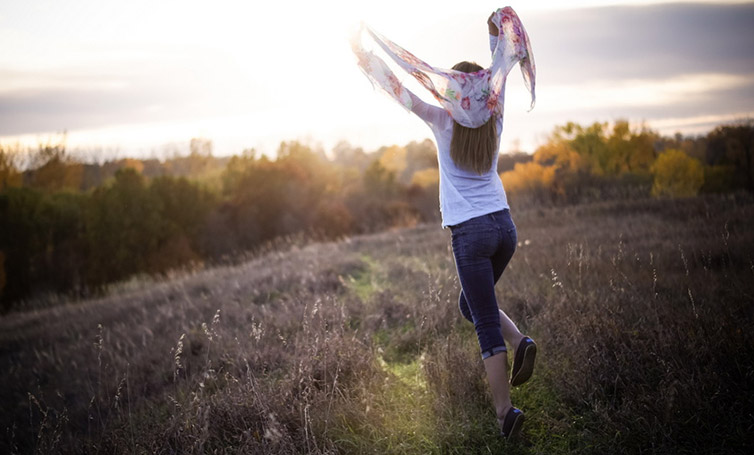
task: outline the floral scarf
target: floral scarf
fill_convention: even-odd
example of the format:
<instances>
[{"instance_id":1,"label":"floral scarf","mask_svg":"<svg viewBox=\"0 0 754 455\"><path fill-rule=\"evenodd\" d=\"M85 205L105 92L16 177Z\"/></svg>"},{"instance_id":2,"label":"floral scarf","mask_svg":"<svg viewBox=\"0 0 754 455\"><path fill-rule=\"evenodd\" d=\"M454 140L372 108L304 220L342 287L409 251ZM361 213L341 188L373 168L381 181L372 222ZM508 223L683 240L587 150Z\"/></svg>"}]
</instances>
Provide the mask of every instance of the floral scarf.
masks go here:
<instances>
[{"instance_id":1,"label":"floral scarf","mask_svg":"<svg viewBox=\"0 0 754 455\"><path fill-rule=\"evenodd\" d=\"M415 78L434 95L441 105L459 124L471 128L476 128L486 123L492 114L503 115L500 96L503 91L508 73L519 61L526 87L531 92L531 109L535 102L535 65L529 38L518 16L511 7L497 9L492 18L499 31L490 67L473 73L469 73L433 67L363 24L351 41L352 48L358 59L358 64L367 77L378 85L406 108L410 110L413 104L408 90L382 60L373 53L364 50L361 44L361 35L365 29L382 49L401 67Z\"/></svg>"}]
</instances>

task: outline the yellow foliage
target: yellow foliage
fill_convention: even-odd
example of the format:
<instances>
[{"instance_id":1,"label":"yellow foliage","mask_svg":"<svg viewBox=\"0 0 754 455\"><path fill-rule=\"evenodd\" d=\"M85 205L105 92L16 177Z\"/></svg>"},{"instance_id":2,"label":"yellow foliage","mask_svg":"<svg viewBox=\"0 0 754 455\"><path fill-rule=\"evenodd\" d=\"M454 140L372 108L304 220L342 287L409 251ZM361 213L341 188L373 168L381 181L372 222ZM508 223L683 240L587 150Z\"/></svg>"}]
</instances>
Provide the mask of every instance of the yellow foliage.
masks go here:
<instances>
[{"instance_id":1,"label":"yellow foliage","mask_svg":"<svg viewBox=\"0 0 754 455\"><path fill-rule=\"evenodd\" d=\"M76 189L80 188L83 175L83 165L79 163L64 161L57 157L52 159L34 171L33 182L34 187L50 191L59 191L66 188L71 189Z\"/></svg>"},{"instance_id":2,"label":"yellow foliage","mask_svg":"<svg viewBox=\"0 0 754 455\"><path fill-rule=\"evenodd\" d=\"M537 162L529 162L525 163L516 163L513 170L502 173L501 176L506 191L513 193L518 192L542 189L549 187L553 182L555 174L555 167L551 166L544 166Z\"/></svg>"},{"instance_id":3,"label":"yellow foliage","mask_svg":"<svg viewBox=\"0 0 754 455\"><path fill-rule=\"evenodd\" d=\"M687 197L696 195L704 182L704 173L702 165L697 159L690 157L681 151L676 149L669 149L660 155L652 166L651 171L654 176L654 181L652 192L653 196Z\"/></svg>"},{"instance_id":4,"label":"yellow foliage","mask_svg":"<svg viewBox=\"0 0 754 455\"><path fill-rule=\"evenodd\" d=\"M534 156L535 161L573 172L585 171L593 175L604 176L612 176L628 173L646 172L655 158L654 144L660 136L644 126L633 128L627 120L618 120L610 127L608 123L595 122L591 125L585 126L570 122L565 125L556 127L549 137L546 144L538 148Z\"/></svg>"},{"instance_id":5,"label":"yellow foliage","mask_svg":"<svg viewBox=\"0 0 754 455\"><path fill-rule=\"evenodd\" d=\"M561 141L551 141L539 147L533 155L534 161L544 166L554 166L560 169L565 169L573 172L586 169L588 165L583 157L570 146L567 142Z\"/></svg>"},{"instance_id":6,"label":"yellow foliage","mask_svg":"<svg viewBox=\"0 0 754 455\"><path fill-rule=\"evenodd\" d=\"M436 168L427 168L415 172L412 177L411 181L411 185L416 185L425 188L437 187L439 184L439 170Z\"/></svg>"},{"instance_id":7,"label":"yellow foliage","mask_svg":"<svg viewBox=\"0 0 754 455\"><path fill-rule=\"evenodd\" d=\"M22 183L22 176L17 168L16 163L19 153L18 149L14 151L12 151L0 145L0 191L9 187L19 187Z\"/></svg>"},{"instance_id":8,"label":"yellow foliage","mask_svg":"<svg viewBox=\"0 0 754 455\"><path fill-rule=\"evenodd\" d=\"M137 173L141 174L144 168L144 164L141 160L129 158L121 159L119 163L121 169L129 168L134 169Z\"/></svg>"},{"instance_id":9,"label":"yellow foliage","mask_svg":"<svg viewBox=\"0 0 754 455\"><path fill-rule=\"evenodd\" d=\"M393 171L396 175L400 175L405 169L407 165L407 153L405 148L394 145L386 149L379 160L379 164L388 171Z\"/></svg>"}]
</instances>

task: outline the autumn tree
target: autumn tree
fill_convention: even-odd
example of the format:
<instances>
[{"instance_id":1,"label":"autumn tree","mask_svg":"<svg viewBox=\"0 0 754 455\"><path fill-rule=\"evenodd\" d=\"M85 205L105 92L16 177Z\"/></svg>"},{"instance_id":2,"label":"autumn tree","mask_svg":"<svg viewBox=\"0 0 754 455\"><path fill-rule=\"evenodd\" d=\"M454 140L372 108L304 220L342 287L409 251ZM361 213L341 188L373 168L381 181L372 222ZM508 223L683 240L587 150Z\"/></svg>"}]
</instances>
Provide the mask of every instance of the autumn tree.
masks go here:
<instances>
[{"instance_id":1,"label":"autumn tree","mask_svg":"<svg viewBox=\"0 0 754 455\"><path fill-rule=\"evenodd\" d=\"M378 152L379 156L376 161L381 168L392 174L397 181L402 176L407 166L407 153L405 148L397 145L393 145L388 147L384 147Z\"/></svg>"},{"instance_id":2,"label":"autumn tree","mask_svg":"<svg viewBox=\"0 0 754 455\"><path fill-rule=\"evenodd\" d=\"M204 178L218 170L218 161L213 155L213 143L210 139L202 138L192 138L189 142L189 155L181 154L180 149L176 146L171 149L172 157L165 161L164 166L167 174L192 178Z\"/></svg>"},{"instance_id":3,"label":"autumn tree","mask_svg":"<svg viewBox=\"0 0 754 455\"><path fill-rule=\"evenodd\" d=\"M14 150L9 147L0 144L0 192L10 187L19 187L22 183L22 176L19 171L17 163L20 151L18 146Z\"/></svg>"},{"instance_id":4,"label":"autumn tree","mask_svg":"<svg viewBox=\"0 0 754 455\"><path fill-rule=\"evenodd\" d=\"M689 156L679 150L671 149L662 153L651 167L651 171L654 177L654 183L652 189L652 194L656 196L687 197L696 195L704 182L704 173L701 162Z\"/></svg>"},{"instance_id":5,"label":"autumn tree","mask_svg":"<svg viewBox=\"0 0 754 455\"><path fill-rule=\"evenodd\" d=\"M359 173L363 172L370 162L370 158L361 147L354 147L346 141L340 141L332 148L333 162L346 168L353 168Z\"/></svg>"},{"instance_id":6,"label":"autumn tree","mask_svg":"<svg viewBox=\"0 0 754 455\"><path fill-rule=\"evenodd\" d=\"M513 170L516 163L525 163L533 160L533 155L519 150L499 154L498 158L497 173L501 174L505 172Z\"/></svg>"},{"instance_id":7,"label":"autumn tree","mask_svg":"<svg viewBox=\"0 0 754 455\"><path fill-rule=\"evenodd\" d=\"M415 185L424 188L435 188L439 186L439 168L427 168L414 172L411 181L411 185Z\"/></svg>"},{"instance_id":8,"label":"autumn tree","mask_svg":"<svg viewBox=\"0 0 754 455\"><path fill-rule=\"evenodd\" d=\"M437 150L433 141L428 138L420 142L413 141L405 146L406 154L406 165L402 174L398 176L398 180L405 184L410 184L417 172L422 172L431 169L438 170Z\"/></svg>"},{"instance_id":9,"label":"autumn tree","mask_svg":"<svg viewBox=\"0 0 754 455\"><path fill-rule=\"evenodd\" d=\"M611 134L607 138L607 147L610 153L605 170L606 174L618 175L629 172L638 173L647 173L656 157L654 145L658 135L644 126L637 131L632 131L627 120L617 120L613 126Z\"/></svg>"},{"instance_id":10,"label":"autumn tree","mask_svg":"<svg viewBox=\"0 0 754 455\"><path fill-rule=\"evenodd\" d=\"M572 122L555 127L545 143L538 147L531 163L516 163L512 170L502 173L507 190L514 192L530 192L542 197L549 191L550 197L556 200L575 202L587 197L593 198L603 194L620 195L634 194L638 191L631 191L631 187L649 188L644 182L650 178L649 171L656 155L654 146L659 135L644 126L632 129L627 120L619 120L612 124L596 122L586 127Z\"/></svg>"},{"instance_id":11,"label":"autumn tree","mask_svg":"<svg viewBox=\"0 0 754 455\"><path fill-rule=\"evenodd\" d=\"M66 150L65 137L59 143L55 144L50 143L46 144L40 144L37 151L32 158L32 169L30 170L31 182L30 186L49 192L58 191L65 189L74 190L80 189L82 183L83 173L83 165L77 162L68 155Z\"/></svg>"},{"instance_id":12,"label":"autumn tree","mask_svg":"<svg viewBox=\"0 0 754 455\"><path fill-rule=\"evenodd\" d=\"M321 149L314 149L297 141L281 143L275 161L265 157L257 158L255 153L251 152L241 157L231 159L222 175L224 195L228 201L215 214L214 229L221 229L222 224L237 239L241 248L248 248L275 237L317 228L318 220L327 220L327 212L340 219L337 230L349 223L342 215L344 210L337 205L340 189L338 176Z\"/></svg>"},{"instance_id":13,"label":"autumn tree","mask_svg":"<svg viewBox=\"0 0 754 455\"><path fill-rule=\"evenodd\" d=\"M537 162L528 162L526 163L516 163L513 170L505 172L500 176L507 191L514 193L529 192L543 194L551 188L554 180L556 168L553 166L544 166Z\"/></svg>"},{"instance_id":14,"label":"autumn tree","mask_svg":"<svg viewBox=\"0 0 754 455\"><path fill-rule=\"evenodd\" d=\"M587 159L575 150L568 141L557 138L551 138L551 140L537 148L533 157L534 162L541 166L552 167L558 172L579 173L590 171Z\"/></svg>"}]
</instances>

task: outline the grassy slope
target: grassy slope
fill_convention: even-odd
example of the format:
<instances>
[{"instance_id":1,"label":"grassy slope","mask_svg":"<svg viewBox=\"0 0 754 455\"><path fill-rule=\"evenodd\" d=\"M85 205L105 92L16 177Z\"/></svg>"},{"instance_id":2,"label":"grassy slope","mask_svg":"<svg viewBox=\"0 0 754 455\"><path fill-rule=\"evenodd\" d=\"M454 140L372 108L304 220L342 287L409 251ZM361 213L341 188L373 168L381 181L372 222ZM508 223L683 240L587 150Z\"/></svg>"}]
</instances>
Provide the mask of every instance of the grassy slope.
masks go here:
<instances>
[{"instance_id":1,"label":"grassy slope","mask_svg":"<svg viewBox=\"0 0 754 455\"><path fill-rule=\"evenodd\" d=\"M0 398L3 405L0 451L9 452L202 453L525 453L743 452L753 430L754 334L754 202L746 196L671 201L639 201L550 209L513 210L521 245L497 287L499 304L540 344L540 355L533 380L513 392L513 402L527 413L523 438L511 445L498 440L472 325L461 318L455 304L459 290L447 233L432 225L270 253L238 266L206 270L160 282L134 281L116 289L109 297L0 318Z\"/></svg>"}]
</instances>

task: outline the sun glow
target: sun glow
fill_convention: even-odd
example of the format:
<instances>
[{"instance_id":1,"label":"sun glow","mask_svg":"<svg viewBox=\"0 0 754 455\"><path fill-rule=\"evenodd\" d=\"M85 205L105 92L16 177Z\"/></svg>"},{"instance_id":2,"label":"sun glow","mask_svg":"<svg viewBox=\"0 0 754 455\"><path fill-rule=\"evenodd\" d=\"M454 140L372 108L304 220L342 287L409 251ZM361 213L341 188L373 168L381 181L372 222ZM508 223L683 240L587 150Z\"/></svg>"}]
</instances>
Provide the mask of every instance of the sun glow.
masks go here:
<instances>
[{"instance_id":1,"label":"sun glow","mask_svg":"<svg viewBox=\"0 0 754 455\"><path fill-rule=\"evenodd\" d=\"M348 39L362 20L432 64L446 67L464 58L487 63L486 18L489 12L503 5L496 2L407 2L403 1L357 2L334 0L319 2L219 2L135 0L115 7L109 2L82 0L72 4L43 0L4 4L0 9L0 111L0 143L19 142L34 146L54 131L68 130L69 147L116 146L142 154L166 144L204 135L215 141L218 153L231 154L252 146L272 153L281 140L304 139L322 143L327 147L342 139L368 147L428 137L427 126L385 98L377 95L355 65ZM526 24L534 24L532 37L540 71L537 108L527 115L517 69L509 77L506 108L508 140L522 139L526 144L537 131L549 130L552 123L587 112L593 117L599 109L658 105L703 95L711 90L740 89L752 80L750 76L710 72L664 77L566 83L558 79L558 68L548 65L546 48L556 41L530 20L564 6L561 1L511 2ZM623 4L644 4L656 2L582 0L568 3L568 8ZM414 89L413 80L404 73L398 75Z\"/></svg>"}]
</instances>

